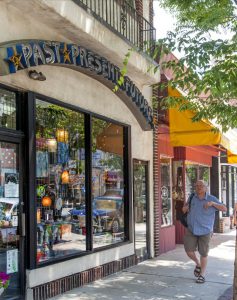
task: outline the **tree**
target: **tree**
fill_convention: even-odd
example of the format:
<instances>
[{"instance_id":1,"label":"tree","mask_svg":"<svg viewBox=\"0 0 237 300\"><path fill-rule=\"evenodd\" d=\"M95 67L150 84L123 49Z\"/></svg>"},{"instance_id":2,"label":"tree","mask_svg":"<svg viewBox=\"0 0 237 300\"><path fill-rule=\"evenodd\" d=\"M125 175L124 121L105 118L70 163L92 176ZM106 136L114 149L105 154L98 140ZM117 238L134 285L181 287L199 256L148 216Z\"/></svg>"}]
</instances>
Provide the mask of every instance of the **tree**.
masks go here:
<instances>
[{"instance_id":1,"label":"tree","mask_svg":"<svg viewBox=\"0 0 237 300\"><path fill-rule=\"evenodd\" d=\"M229 0L160 0L161 5L165 8L170 10L177 17L177 27L175 32L170 32L167 37L158 41L154 53L154 58L158 56L161 60L162 67L171 69L174 77L167 83L172 87L181 89L184 93L185 97L180 98L166 97L163 101L162 106L169 107L181 104L180 109L190 109L197 112L193 120L208 119L210 120L216 118L217 123L221 125L224 132L228 129L237 127L237 36L236 32L237 26L237 0L233 1ZM162 62L162 55L176 50L180 51L181 59ZM219 37L221 32L224 39Z\"/></svg>"},{"instance_id":2,"label":"tree","mask_svg":"<svg viewBox=\"0 0 237 300\"><path fill-rule=\"evenodd\" d=\"M168 106L182 103L181 109L190 108L197 112L195 119L198 120L202 118L209 119L216 118L218 123L222 126L223 130L237 127L237 19L237 0L159 0L163 7L169 9L177 18L177 28L175 33L171 33L164 39L159 41L155 50L155 55L162 52L166 53L178 50L182 56L180 60L164 62L163 67L171 68L174 75L172 80L168 83L172 86L180 88L187 94L185 103L182 99L173 99L168 97L165 101ZM237 300L237 246L236 251L234 282L234 290L233 299ZM218 38L218 33L222 33L225 38Z\"/></svg>"}]
</instances>

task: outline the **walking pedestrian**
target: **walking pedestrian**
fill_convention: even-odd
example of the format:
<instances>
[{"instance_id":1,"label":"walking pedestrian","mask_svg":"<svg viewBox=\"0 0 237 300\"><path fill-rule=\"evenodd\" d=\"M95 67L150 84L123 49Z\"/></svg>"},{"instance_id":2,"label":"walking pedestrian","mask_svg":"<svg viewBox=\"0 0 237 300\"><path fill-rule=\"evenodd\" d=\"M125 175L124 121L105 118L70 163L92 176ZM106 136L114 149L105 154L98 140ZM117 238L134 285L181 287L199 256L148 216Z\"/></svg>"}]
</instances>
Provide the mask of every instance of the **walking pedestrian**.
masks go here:
<instances>
[{"instance_id":1,"label":"walking pedestrian","mask_svg":"<svg viewBox=\"0 0 237 300\"><path fill-rule=\"evenodd\" d=\"M194 261L196 265L194 270L194 274L197 278L196 283L205 283L205 273L207 264L207 260L209 249L209 245L211 237L213 233L213 229L215 218L215 214L216 210L225 212L227 209L225 205L218 199L214 196L207 193L208 188L207 183L202 180L198 180L195 185L196 193L192 194L191 199L191 204L189 208L190 197L187 203L183 207L183 213L188 212L187 221L188 227L185 234L184 239L184 247L187 255ZM201 257L199 258L197 257L195 252L197 249Z\"/></svg>"}]
</instances>

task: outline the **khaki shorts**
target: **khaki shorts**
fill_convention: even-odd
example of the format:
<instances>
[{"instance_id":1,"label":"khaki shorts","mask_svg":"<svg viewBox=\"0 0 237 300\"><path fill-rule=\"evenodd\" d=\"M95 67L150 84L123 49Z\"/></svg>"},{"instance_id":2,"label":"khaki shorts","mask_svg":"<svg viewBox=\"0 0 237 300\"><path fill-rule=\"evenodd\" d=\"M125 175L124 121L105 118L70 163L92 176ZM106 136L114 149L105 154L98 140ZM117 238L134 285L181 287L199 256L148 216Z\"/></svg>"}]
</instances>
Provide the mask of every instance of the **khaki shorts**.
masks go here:
<instances>
[{"instance_id":1,"label":"khaki shorts","mask_svg":"<svg viewBox=\"0 0 237 300\"><path fill-rule=\"evenodd\" d=\"M206 235L200 236L196 236L192 234L193 233L188 230L187 230L185 235L184 238L184 247L186 252L195 252L197 249L201 256L205 257L208 255L209 249L209 245L212 235L212 233L210 233Z\"/></svg>"}]
</instances>

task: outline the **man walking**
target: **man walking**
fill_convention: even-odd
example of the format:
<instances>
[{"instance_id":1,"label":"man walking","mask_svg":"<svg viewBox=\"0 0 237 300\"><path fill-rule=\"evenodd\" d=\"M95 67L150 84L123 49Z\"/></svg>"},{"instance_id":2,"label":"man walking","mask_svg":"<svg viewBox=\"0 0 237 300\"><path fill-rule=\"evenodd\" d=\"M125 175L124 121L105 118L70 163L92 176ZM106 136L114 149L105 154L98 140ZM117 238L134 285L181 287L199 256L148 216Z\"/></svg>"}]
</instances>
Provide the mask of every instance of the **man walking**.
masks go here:
<instances>
[{"instance_id":1,"label":"man walking","mask_svg":"<svg viewBox=\"0 0 237 300\"><path fill-rule=\"evenodd\" d=\"M227 210L226 206L219 201L216 197L211 195L207 193L207 184L202 180L198 180L196 183L196 192L191 198L191 204L189 208L189 204L190 198L183 208L183 213L188 212L187 220L188 226L186 233L184 237L184 247L187 254L196 264L196 266L194 270L194 274L197 278L196 283L205 283L205 274L207 263L207 258L209 250L209 245L211 237L212 236L216 210L223 211ZM200 259L198 259L195 253L197 249L200 255Z\"/></svg>"}]
</instances>

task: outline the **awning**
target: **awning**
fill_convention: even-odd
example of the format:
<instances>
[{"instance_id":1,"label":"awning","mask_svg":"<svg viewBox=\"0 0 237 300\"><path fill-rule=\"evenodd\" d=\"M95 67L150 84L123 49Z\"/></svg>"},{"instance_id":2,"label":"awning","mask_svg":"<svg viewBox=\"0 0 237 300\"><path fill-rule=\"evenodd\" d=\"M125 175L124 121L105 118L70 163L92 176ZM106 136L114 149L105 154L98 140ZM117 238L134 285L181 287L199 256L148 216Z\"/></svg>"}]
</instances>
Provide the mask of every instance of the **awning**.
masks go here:
<instances>
[{"instance_id":1,"label":"awning","mask_svg":"<svg viewBox=\"0 0 237 300\"><path fill-rule=\"evenodd\" d=\"M192 119L194 117L195 113L189 110L180 111L176 108L170 108L169 111L169 121L170 137L170 141L173 146L188 146L211 145L221 145L225 148L229 149L229 141L221 132L213 131L214 125L210 122L206 120L202 120L197 122L193 122ZM168 88L168 95L175 97L181 97L181 94L175 89Z\"/></svg>"},{"instance_id":2,"label":"awning","mask_svg":"<svg viewBox=\"0 0 237 300\"><path fill-rule=\"evenodd\" d=\"M227 150L227 163L232 164L237 164L237 155L232 153L231 152Z\"/></svg>"},{"instance_id":3,"label":"awning","mask_svg":"<svg viewBox=\"0 0 237 300\"><path fill-rule=\"evenodd\" d=\"M194 117L195 113L189 110L186 110L181 112L176 108L170 108L169 111L169 119L170 141L172 146L190 146L213 145L220 145L227 150L227 163L237 163L237 130L230 130L226 133L222 133L218 131L212 131L216 127L211 122L206 120L202 120L197 122L193 122L192 119ZM175 97L182 97L181 93L175 89L168 88L168 95Z\"/></svg>"}]
</instances>

